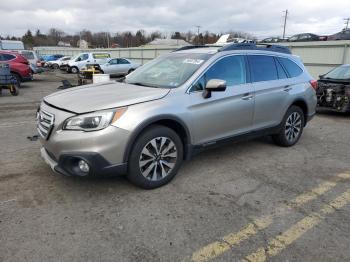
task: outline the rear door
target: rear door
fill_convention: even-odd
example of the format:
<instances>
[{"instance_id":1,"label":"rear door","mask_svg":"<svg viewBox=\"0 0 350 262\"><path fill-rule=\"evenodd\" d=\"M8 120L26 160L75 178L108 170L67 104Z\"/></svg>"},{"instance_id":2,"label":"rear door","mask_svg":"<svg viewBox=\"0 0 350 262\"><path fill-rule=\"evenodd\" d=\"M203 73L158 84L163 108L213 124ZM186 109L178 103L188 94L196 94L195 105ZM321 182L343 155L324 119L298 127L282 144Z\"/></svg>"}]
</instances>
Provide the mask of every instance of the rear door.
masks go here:
<instances>
[{"instance_id":1,"label":"rear door","mask_svg":"<svg viewBox=\"0 0 350 262\"><path fill-rule=\"evenodd\" d=\"M252 85L247 80L246 60L244 55L230 55L219 59L194 83L190 90L189 97L189 109L192 120L192 128L194 135L195 144L201 144L227 138L237 134L244 133L250 130L252 126L253 113L254 107L254 91ZM210 98L205 99L202 95L205 85L211 79L219 79L227 81L227 89L223 92L213 92Z\"/></svg>"},{"instance_id":2,"label":"rear door","mask_svg":"<svg viewBox=\"0 0 350 262\"><path fill-rule=\"evenodd\" d=\"M255 55L248 55L252 84L255 91L255 99L253 125L254 129L258 129L262 128L275 126L279 124L285 112L286 105L288 104L290 87L289 79L285 70L274 56L270 55L262 55L259 54Z\"/></svg>"}]
</instances>

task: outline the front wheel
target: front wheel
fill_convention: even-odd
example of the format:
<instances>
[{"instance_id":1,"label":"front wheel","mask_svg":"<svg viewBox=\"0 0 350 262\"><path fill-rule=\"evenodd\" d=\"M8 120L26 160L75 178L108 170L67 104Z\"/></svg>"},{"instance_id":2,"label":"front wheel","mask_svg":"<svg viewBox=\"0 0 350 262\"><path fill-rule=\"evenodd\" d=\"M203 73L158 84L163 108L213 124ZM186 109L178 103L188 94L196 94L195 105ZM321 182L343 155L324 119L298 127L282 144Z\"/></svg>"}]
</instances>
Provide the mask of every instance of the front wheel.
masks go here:
<instances>
[{"instance_id":1,"label":"front wheel","mask_svg":"<svg viewBox=\"0 0 350 262\"><path fill-rule=\"evenodd\" d=\"M137 140L134 145L129 158L128 167L128 179L134 184L145 189L151 189L159 187L168 183L176 174L181 165L183 158L183 144L176 132L169 128L157 125L149 128L144 131Z\"/></svg>"},{"instance_id":2,"label":"front wheel","mask_svg":"<svg viewBox=\"0 0 350 262\"><path fill-rule=\"evenodd\" d=\"M80 70L76 67L71 67L70 71L72 72L70 73L77 74L79 71Z\"/></svg>"},{"instance_id":3,"label":"front wheel","mask_svg":"<svg viewBox=\"0 0 350 262\"><path fill-rule=\"evenodd\" d=\"M272 136L273 139L276 144L282 146L287 147L292 146L297 143L303 131L303 128L305 124L305 121L304 114L301 108L297 106L291 106L287 111L282 122L282 126L278 134Z\"/></svg>"}]
</instances>

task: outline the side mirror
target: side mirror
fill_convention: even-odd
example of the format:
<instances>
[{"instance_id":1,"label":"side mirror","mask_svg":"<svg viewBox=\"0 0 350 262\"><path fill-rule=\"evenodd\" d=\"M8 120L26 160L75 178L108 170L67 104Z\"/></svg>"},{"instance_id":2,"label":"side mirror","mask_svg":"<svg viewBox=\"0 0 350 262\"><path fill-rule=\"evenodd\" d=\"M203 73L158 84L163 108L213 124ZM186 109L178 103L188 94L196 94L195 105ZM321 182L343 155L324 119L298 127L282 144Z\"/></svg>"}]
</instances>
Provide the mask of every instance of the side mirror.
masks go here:
<instances>
[{"instance_id":1,"label":"side mirror","mask_svg":"<svg viewBox=\"0 0 350 262\"><path fill-rule=\"evenodd\" d=\"M224 80L216 79L212 79L207 82L207 83L203 93L203 98L210 98L211 96L211 92L222 92L226 90L226 81Z\"/></svg>"}]
</instances>

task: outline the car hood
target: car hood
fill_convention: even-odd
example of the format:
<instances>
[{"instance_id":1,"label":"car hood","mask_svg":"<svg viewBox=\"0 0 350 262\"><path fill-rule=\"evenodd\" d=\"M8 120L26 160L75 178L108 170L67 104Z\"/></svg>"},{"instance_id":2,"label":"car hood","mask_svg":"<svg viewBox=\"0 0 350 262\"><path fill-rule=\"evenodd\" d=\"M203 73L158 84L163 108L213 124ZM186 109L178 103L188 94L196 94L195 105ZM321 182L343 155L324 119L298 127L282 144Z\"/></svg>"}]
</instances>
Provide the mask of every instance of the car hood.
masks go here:
<instances>
[{"instance_id":1,"label":"car hood","mask_svg":"<svg viewBox=\"0 0 350 262\"><path fill-rule=\"evenodd\" d=\"M103 83L70 88L63 91L57 92L45 97L43 101L55 107L79 114L84 113L114 108L126 106L163 98L170 92L170 89L162 88L155 88L147 87L115 82L106 82L108 83Z\"/></svg>"}]
</instances>

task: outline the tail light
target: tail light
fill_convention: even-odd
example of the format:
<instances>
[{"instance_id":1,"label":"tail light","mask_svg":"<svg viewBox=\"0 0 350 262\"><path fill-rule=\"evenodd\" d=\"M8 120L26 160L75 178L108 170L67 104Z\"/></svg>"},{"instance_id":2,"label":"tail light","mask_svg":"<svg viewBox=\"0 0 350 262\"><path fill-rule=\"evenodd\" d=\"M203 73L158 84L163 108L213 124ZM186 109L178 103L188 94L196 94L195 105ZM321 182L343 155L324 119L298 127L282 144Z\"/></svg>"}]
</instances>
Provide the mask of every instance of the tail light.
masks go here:
<instances>
[{"instance_id":1,"label":"tail light","mask_svg":"<svg viewBox=\"0 0 350 262\"><path fill-rule=\"evenodd\" d=\"M318 84L317 80L311 80L310 83L313 89L316 90L318 88Z\"/></svg>"}]
</instances>

